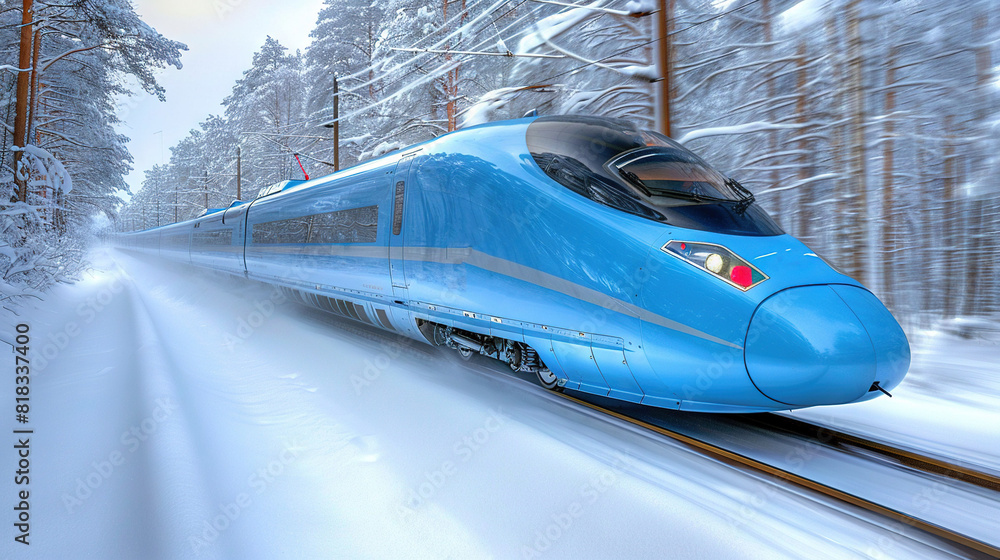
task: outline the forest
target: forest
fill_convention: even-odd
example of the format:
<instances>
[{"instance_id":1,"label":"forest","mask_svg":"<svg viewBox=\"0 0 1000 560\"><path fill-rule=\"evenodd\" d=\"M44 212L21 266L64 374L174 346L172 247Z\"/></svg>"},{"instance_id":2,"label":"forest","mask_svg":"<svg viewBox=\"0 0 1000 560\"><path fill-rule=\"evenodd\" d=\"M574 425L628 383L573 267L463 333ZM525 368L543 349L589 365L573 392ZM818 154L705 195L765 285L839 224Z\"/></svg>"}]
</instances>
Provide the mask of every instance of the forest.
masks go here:
<instances>
[{"instance_id":1,"label":"forest","mask_svg":"<svg viewBox=\"0 0 1000 560\"><path fill-rule=\"evenodd\" d=\"M313 179L402 147L475 124L521 116L534 109L540 114L587 114L621 118L669 134L745 185L783 228L874 291L909 329L952 317L1000 313L997 179L1000 174L996 50L1000 1L886 0L439 0L325 0L304 52L292 52L269 37L216 113L170 150L169 162L145 170L145 180L125 205L119 197L131 160L123 137L115 132L114 101L125 94L122 77L130 76L145 90L162 95L154 69L179 65L183 45L162 37L137 17L127 0L48 2L26 0L2 5L4 131L0 207L0 299L36 294L54 282L71 280L95 238L94 215L106 214L116 231L133 231L180 221L243 199L278 181L302 176L299 160Z\"/></svg>"},{"instance_id":2,"label":"forest","mask_svg":"<svg viewBox=\"0 0 1000 560\"><path fill-rule=\"evenodd\" d=\"M129 83L162 99L166 93L156 80L156 72L166 66L181 68L180 56L187 46L163 37L138 17L129 0L80 1L10 0L0 3L0 113L4 126L0 147L0 306L13 313L19 300L40 298L54 283L74 281L86 264L86 249L96 240L93 226L96 215L116 219L123 204L119 194L129 190L122 177L131 169L132 158L126 147L128 139L115 131L120 119L118 100L130 94Z\"/></svg>"}]
</instances>

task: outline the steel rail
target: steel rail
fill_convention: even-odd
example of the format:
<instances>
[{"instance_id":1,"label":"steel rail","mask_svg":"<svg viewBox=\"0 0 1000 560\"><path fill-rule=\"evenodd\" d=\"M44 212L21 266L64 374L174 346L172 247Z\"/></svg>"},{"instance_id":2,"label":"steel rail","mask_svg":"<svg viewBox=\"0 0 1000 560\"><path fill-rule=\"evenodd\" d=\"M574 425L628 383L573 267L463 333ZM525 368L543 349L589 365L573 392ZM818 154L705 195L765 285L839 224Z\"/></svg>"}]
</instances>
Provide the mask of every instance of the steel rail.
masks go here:
<instances>
[{"instance_id":1,"label":"steel rail","mask_svg":"<svg viewBox=\"0 0 1000 560\"><path fill-rule=\"evenodd\" d=\"M840 431L823 425L774 414L770 414L751 421L762 427L775 431L782 431L801 436L819 439L826 444L856 446L895 460L914 469L950 478L988 489L1000 493L1000 476L980 471L968 466L959 464L894 446L886 442L870 440L858 435Z\"/></svg>"},{"instance_id":2,"label":"steel rail","mask_svg":"<svg viewBox=\"0 0 1000 560\"><path fill-rule=\"evenodd\" d=\"M551 392L574 403L662 435L728 463L750 468L871 512L881 515L942 538L950 542L981 553L1000 558L1000 548L943 527L818 482L696 438L631 417L561 392ZM933 460L910 454L922 459L921 464L933 464ZM858 439L848 435L852 440Z\"/></svg>"}]
</instances>

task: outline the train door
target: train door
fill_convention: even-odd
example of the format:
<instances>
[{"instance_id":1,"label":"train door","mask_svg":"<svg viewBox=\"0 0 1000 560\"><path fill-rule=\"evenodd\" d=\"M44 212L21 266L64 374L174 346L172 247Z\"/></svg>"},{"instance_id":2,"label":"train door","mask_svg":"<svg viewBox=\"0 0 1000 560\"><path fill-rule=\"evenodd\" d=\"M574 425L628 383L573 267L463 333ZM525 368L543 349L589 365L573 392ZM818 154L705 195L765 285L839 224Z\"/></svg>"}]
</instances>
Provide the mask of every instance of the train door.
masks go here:
<instances>
[{"instance_id":1,"label":"train door","mask_svg":"<svg viewBox=\"0 0 1000 560\"><path fill-rule=\"evenodd\" d=\"M406 191L407 176L414 154L407 154L402 157L397 164L393 178L393 197L392 220L389 241L389 268L393 294L396 299L406 301L407 295L403 253L404 241L403 226L404 206Z\"/></svg>"},{"instance_id":2,"label":"train door","mask_svg":"<svg viewBox=\"0 0 1000 560\"><path fill-rule=\"evenodd\" d=\"M236 271L246 276L245 248L246 244L247 214L250 203L242 203L238 205L234 204L223 213L223 224L234 228L233 247Z\"/></svg>"}]
</instances>

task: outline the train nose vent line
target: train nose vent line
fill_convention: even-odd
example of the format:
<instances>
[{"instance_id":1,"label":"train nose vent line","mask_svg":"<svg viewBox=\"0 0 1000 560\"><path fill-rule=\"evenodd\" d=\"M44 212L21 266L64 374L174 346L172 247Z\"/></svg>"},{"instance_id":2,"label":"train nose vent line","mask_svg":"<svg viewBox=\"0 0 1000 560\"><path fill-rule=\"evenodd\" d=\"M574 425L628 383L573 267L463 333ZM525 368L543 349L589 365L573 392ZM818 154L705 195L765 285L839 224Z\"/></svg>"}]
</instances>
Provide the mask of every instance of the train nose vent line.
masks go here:
<instances>
[{"instance_id":1,"label":"train nose vent line","mask_svg":"<svg viewBox=\"0 0 1000 560\"><path fill-rule=\"evenodd\" d=\"M1000 559L1000 547L969 536L940 525L831 486L689 435L656 425L564 393L549 393L576 404L656 433L731 465L754 470L898 522L941 538L970 552L985 554ZM769 419L760 424L776 431L794 432L804 430L809 425L814 433L823 433L823 439L833 445L850 444L898 461L908 467L926 474L932 474L954 479L1000 493L1000 477L886 445L782 416L768 414Z\"/></svg>"}]
</instances>

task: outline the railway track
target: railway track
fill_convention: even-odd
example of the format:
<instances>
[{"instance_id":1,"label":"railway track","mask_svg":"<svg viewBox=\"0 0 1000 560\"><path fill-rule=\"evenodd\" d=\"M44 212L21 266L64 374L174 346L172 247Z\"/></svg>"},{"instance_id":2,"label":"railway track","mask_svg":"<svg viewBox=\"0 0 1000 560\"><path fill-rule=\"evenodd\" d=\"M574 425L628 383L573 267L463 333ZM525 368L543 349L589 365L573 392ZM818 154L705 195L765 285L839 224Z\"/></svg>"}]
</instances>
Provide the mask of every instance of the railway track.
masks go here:
<instances>
[{"instance_id":1,"label":"railway track","mask_svg":"<svg viewBox=\"0 0 1000 560\"><path fill-rule=\"evenodd\" d=\"M978 486L996 492L1000 492L1000 474L984 472L968 465L894 446L887 442L873 440L819 425L777 414L767 414L745 419L749 423L754 423L776 432L781 432L819 439L830 445L851 449L854 448L877 454L887 459L916 470L941 476Z\"/></svg>"},{"instance_id":2,"label":"railway track","mask_svg":"<svg viewBox=\"0 0 1000 560\"><path fill-rule=\"evenodd\" d=\"M1000 559L1000 546L962 533L939 524L838 488L834 485L818 481L810 477L774 465L683 432L652 423L592 402L589 396L575 396L562 393L561 397L571 402L661 435L727 463L754 470L786 481L795 485L893 520L936 536L974 553L970 557L986 556ZM803 434L809 425L815 441L827 446L851 445L871 451L920 472L948 478L996 492L1000 489L1000 478L936 458L922 455L834 430L775 415L761 415L775 417L780 419L754 419L754 423L763 426L774 425L778 431Z\"/></svg>"},{"instance_id":3,"label":"railway track","mask_svg":"<svg viewBox=\"0 0 1000 560\"><path fill-rule=\"evenodd\" d=\"M574 391L556 392L546 390L545 394L565 402L632 425L739 468L755 471L932 535L954 546L954 552L972 558L990 557L1000 558L1000 516L1000 476L948 460L897 447L887 442L874 441L830 427L813 424L779 414L713 415L680 412L634 405ZM467 369L485 375L501 375L538 385L535 375L510 372L503 364L474 356ZM358 337L394 340L393 335L335 318L329 321ZM969 519L980 519L993 527L978 527L977 532L952 528L946 518L956 511L965 511ZM790 442L791 452L781 460L755 453L758 448L770 448ZM875 471L882 473L881 483L873 476L875 492L865 496L864 484L852 486L844 482L867 478L866 474ZM833 468L839 476L829 477L831 456L844 461L844 470ZM929 501L936 507L937 515L930 515L923 506ZM433 354L433 348L410 348L413 352ZM970 510L984 505L981 515ZM814 469L809 467L822 462L827 463ZM322 312L315 312L316 316L330 317ZM816 472L826 472L828 476L816 476ZM851 477L851 469L861 475Z\"/></svg>"}]
</instances>

